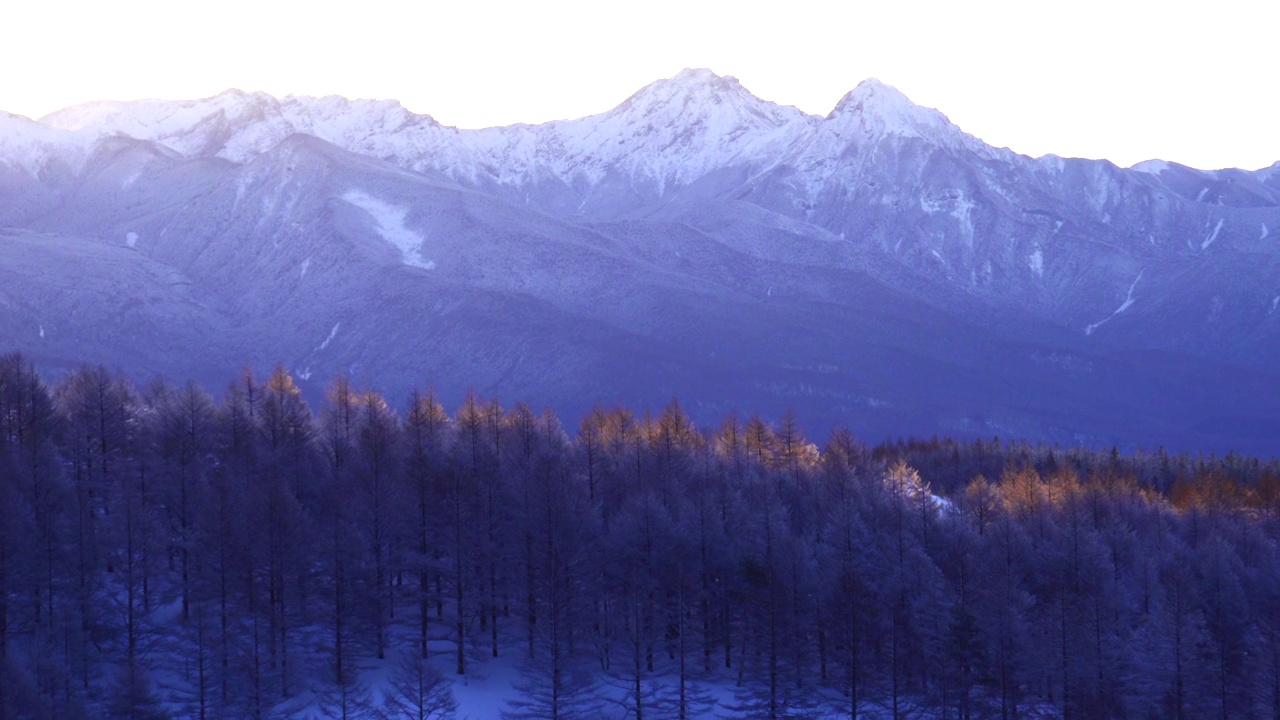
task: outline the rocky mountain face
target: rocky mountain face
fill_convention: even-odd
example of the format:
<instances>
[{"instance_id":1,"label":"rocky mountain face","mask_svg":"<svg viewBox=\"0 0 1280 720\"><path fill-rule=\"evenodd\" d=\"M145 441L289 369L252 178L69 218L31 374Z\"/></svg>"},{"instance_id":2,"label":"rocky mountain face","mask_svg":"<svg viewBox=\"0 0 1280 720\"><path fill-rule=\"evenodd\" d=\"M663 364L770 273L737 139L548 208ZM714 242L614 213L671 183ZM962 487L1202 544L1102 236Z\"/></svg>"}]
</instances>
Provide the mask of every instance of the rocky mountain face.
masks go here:
<instances>
[{"instance_id":1,"label":"rocky mountain face","mask_svg":"<svg viewBox=\"0 0 1280 720\"><path fill-rule=\"evenodd\" d=\"M1124 170L1104 161L1027 157L986 145L883 83L868 79L822 118L755 98L733 78L690 69L642 89L612 111L578 120L477 130L451 129L393 103L228 92L202 101L89 103L35 121L0 113L0 345L28 353L50 373L89 361L118 366L137 378L196 379L217 390L247 364L262 370L282 361L316 399L335 373L347 373L394 396L430 382L454 402L469 385L486 395L553 406L569 421L596 402L658 407L677 395L699 421L716 422L729 411L776 416L789 406L816 435L839 422L870 438L931 433L1014 436L1057 442L1280 454L1280 163L1267 169L1203 171L1155 160Z\"/></svg>"}]
</instances>

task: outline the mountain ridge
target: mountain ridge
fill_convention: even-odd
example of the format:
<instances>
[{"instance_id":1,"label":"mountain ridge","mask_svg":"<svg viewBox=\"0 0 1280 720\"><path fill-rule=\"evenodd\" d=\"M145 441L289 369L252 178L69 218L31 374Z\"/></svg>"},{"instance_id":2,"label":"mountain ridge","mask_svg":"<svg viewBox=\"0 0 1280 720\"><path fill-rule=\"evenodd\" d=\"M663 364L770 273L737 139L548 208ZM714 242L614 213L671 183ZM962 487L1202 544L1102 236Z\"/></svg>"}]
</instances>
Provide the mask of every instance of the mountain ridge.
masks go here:
<instances>
[{"instance_id":1,"label":"mountain ridge","mask_svg":"<svg viewBox=\"0 0 1280 720\"><path fill-rule=\"evenodd\" d=\"M758 99L733 78L691 69L642 88L612 110L575 120L474 130L448 128L393 101L285 97L230 91L199 101L112 103L57 112L46 124L0 115L0 259L14 267L0 287L0 339L60 368L74 359L117 363L133 372L222 379L229 357L259 367L283 361L316 396L335 372L378 379L392 393L431 379L459 397L463 384L580 411L598 401L658 406L678 394L699 419L737 409L776 415L789 406L821 426L850 422L861 432L998 434L1094 445L1114 443L1280 452L1280 378L1269 359L1280 356L1280 169L1202 171L1164 162L1123 169L1105 161L1024 156L990 146L877 80L861 82L824 118ZM193 356L196 327L218 347L206 357ZM99 273L79 291L57 279ZM93 325L103 330L82 343L74 335Z\"/></svg>"},{"instance_id":2,"label":"mountain ridge","mask_svg":"<svg viewBox=\"0 0 1280 720\"><path fill-rule=\"evenodd\" d=\"M349 99L339 95L313 96L291 94L279 97L260 91L247 91L231 88L212 96L195 100L171 100L149 99L125 101L104 100L81 103L54 111L30 122L63 129L80 130L102 125L114 114L118 117L130 109L191 108L202 103L213 104L224 109L227 98L250 99L258 103L312 107L320 105L355 107L377 107L401 113L413 121L460 133L486 133L517 128L531 129L565 124L603 116L622 110L647 91L663 87L713 86L722 89L733 88L762 105L791 113L797 118L828 119L841 113L842 109L865 99L858 94L861 88L864 95L888 95L895 107L918 111L918 117L941 118L947 125L954 125L942 112L917 105L894 87L875 78L867 78L845 94L825 116L806 113L791 106L780 105L750 93L734 76L721 76L706 68L686 68L670 78L655 81L637 91L613 108L579 118L470 129L464 129L440 124L429 114L409 111L396 100ZM1052 154L1036 157L1013 153L1023 157L1039 160L1058 158ZM1280 160L1271 166L1247 172L1274 171L1280 164ZM110 130L138 137L123 127L115 126ZM1236 170L1240 168L1193 169L1199 172L1213 172L1217 170ZM1134 163L1130 170L1157 159ZM1008 150L991 144L992 149ZM1108 162L1105 158L1093 160Z\"/></svg>"}]
</instances>

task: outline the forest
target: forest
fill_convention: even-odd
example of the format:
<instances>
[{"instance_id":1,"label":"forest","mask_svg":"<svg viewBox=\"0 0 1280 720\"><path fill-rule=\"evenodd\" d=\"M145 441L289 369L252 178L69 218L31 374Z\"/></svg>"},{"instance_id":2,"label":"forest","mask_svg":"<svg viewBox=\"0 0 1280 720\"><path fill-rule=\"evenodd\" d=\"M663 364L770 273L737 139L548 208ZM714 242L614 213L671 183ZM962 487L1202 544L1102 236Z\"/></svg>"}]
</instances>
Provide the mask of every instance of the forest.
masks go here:
<instances>
[{"instance_id":1,"label":"forest","mask_svg":"<svg viewBox=\"0 0 1280 720\"><path fill-rule=\"evenodd\" d=\"M21 354L0 355L0 718L464 718L453 690L500 658L517 659L519 695L501 707L503 718L1174 718L1280 718L1280 466L1273 460L1041 446L996 438L905 440L868 446L840 427L807 438L796 417L729 416L713 428L696 428L676 399L656 413L601 406L568 427L551 412L469 393L450 410L429 387L394 400L335 377L319 407L310 408L284 367L263 379L246 370L216 397L198 384L136 386L104 367L81 367L48 384Z\"/></svg>"}]
</instances>

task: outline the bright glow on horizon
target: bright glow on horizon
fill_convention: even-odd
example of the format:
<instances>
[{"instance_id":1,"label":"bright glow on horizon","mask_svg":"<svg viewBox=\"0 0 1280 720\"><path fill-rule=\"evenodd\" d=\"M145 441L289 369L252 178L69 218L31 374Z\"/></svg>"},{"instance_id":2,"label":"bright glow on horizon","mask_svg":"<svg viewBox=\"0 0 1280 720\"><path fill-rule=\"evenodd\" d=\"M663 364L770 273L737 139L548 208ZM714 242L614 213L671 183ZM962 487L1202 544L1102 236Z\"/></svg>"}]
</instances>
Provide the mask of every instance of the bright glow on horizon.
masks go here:
<instances>
[{"instance_id":1,"label":"bright glow on horizon","mask_svg":"<svg viewBox=\"0 0 1280 720\"><path fill-rule=\"evenodd\" d=\"M605 112L640 87L689 66L735 76L759 97L824 116L843 94L870 76L896 87L918 104L939 109L961 128L991 144L1027 154L1106 158L1123 166L1154 157L1203 168L1268 166L1280 160L1280 95L1275 89L1274 29L1280 26L1280 10L1275 4L1229 0L1211 5L1142 0L1058 2L793 2L789 4L658 0L625 6L600 2L412 4L373 0L355 5L237 0L200 4L125 0L117 3L31 3L6 10L11 35L1 47L0 109L35 118L80 101L149 98L188 99L213 95L231 87L272 93L394 99L445 124L472 127L541 122Z\"/></svg>"}]
</instances>

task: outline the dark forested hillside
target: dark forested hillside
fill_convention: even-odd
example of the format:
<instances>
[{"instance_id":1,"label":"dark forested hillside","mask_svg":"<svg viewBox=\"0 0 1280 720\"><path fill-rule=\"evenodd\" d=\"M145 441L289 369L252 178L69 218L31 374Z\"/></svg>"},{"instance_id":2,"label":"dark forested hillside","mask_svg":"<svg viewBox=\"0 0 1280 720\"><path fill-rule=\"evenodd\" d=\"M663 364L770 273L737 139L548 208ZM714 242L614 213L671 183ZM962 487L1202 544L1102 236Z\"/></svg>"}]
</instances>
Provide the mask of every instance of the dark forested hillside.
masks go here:
<instances>
[{"instance_id":1,"label":"dark forested hillside","mask_svg":"<svg viewBox=\"0 0 1280 720\"><path fill-rule=\"evenodd\" d=\"M695 427L675 400L656 415L600 407L569 428L550 411L468 394L460 407L444 409L429 389L392 399L337 377L322 407L309 408L286 370L262 380L246 373L215 398L197 385L136 387L108 369L83 367L49 388L23 356L0 357L0 718L454 717L454 690L508 657L520 660L519 695L501 708L507 718L892 717L1244 718L1280 716L1280 469L1275 461L1068 450L1003 442L915 441L868 447L839 428L807 437L791 413L775 421L731 416L710 430Z\"/></svg>"}]
</instances>

